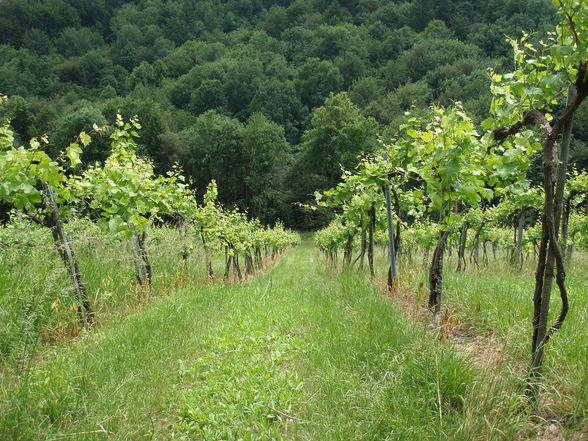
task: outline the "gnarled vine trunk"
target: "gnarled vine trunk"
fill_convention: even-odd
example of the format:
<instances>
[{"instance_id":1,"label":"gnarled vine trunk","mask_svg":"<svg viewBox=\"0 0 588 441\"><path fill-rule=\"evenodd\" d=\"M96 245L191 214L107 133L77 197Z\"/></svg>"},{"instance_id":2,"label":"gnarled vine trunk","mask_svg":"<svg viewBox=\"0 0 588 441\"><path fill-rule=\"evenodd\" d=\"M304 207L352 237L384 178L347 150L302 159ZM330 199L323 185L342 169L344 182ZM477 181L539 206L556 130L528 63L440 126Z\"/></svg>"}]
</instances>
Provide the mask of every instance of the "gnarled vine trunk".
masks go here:
<instances>
[{"instance_id":1,"label":"gnarled vine trunk","mask_svg":"<svg viewBox=\"0 0 588 441\"><path fill-rule=\"evenodd\" d=\"M354 266L359 260L359 269L362 270L364 265L364 259L366 251L367 245L367 232L364 223L364 219L363 214L360 219L361 234L360 247L360 252L353 263Z\"/></svg>"},{"instance_id":2,"label":"gnarled vine trunk","mask_svg":"<svg viewBox=\"0 0 588 441\"><path fill-rule=\"evenodd\" d=\"M545 196L542 217L542 234L539 252L534 299L532 354L528 393L533 402L537 401L538 391L538 380L542 375L542 369L545 346L551 337L562 325L567 315L569 306L565 280L564 258L558 240L560 221L563 208L564 189L566 178L569 146L573 116L574 112L588 94L588 79L585 65L579 70L576 85L569 88L568 102L565 109L552 128L546 120L543 124L546 134L543 146L543 171ZM554 276L554 266L556 271L555 276L562 303L561 309L552 325L548 326L552 284ZM558 157L556 143L560 135L563 135Z\"/></svg>"},{"instance_id":3,"label":"gnarled vine trunk","mask_svg":"<svg viewBox=\"0 0 588 441\"><path fill-rule=\"evenodd\" d=\"M467 238L467 234L469 225L467 221L463 221L461 228L458 252L458 261L457 272L465 271L466 267L466 261L465 254Z\"/></svg>"},{"instance_id":4,"label":"gnarled vine trunk","mask_svg":"<svg viewBox=\"0 0 588 441\"><path fill-rule=\"evenodd\" d=\"M515 214L514 225L514 244L510 260L511 264L522 268L523 261L522 248L522 243L525 223L526 221L526 212L532 209L535 209L535 207L528 205L517 210Z\"/></svg>"},{"instance_id":5,"label":"gnarled vine trunk","mask_svg":"<svg viewBox=\"0 0 588 441\"><path fill-rule=\"evenodd\" d=\"M245 258L245 274L248 275L252 275L254 272L254 267L253 258L252 258L250 253L246 251Z\"/></svg>"},{"instance_id":6,"label":"gnarled vine trunk","mask_svg":"<svg viewBox=\"0 0 588 441\"><path fill-rule=\"evenodd\" d=\"M233 248L234 255L233 258L233 267L236 273L237 279L238 281L242 281L243 277L239 261L239 257L237 251Z\"/></svg>"},{"instance_id":7,"label":"gnarled vine trunk","mask_svg":"<svg viewBox=\"0 0 588 441\"><path fill-rule=\"evenodd\" d=\"M449 227L446 230L441 232L436 246L433 253L433 256L429 271L429 289L430 287L428 307L436 315L440 312L443 287L443 280L442 276L443 270L443 258L447 239L450 233Z\"/></svg>"},{"instance_id":8,"label":"gnarled vine trunk","mask_svg":"<svg viewBox=\"0 0 588 441\"><path fill-rule=\"evenodd\" d=\"M153 278L153 274L152 265L145 245L146 239L146 233L144 230L139 237L139 247L141 256L145 265L146 270L149 284L151 284Z\"/></svg>"},{"instance_id":9,"label":"gnarled vine trunk","mask_svg":"<svg viewBox=\"0 0 588 441\"><path fill-rule=\"evenodd\" d=\"M343 263L343 267L348 269L351 265L352 256L353 248L353 235L351 234L347 234L346 242L344 252Z\"/></svg>"},{"instance_id":10,"label":"gnarled vine trunk","mask_svg":"<svg viewBox=\"0 0 588 441\"><path fill-rule=\"evenodd\" d=\"M131 249L136 270L136 276L139 283L143 290L150 296L152 295L151 287L152 273L152 268L144 245L145 237L145 233L140 233L132 226Z\"/></svg>"},{"instance_id":11,"label":"gnarled vine trunk","mask_svg":"<svg viewBox=\"0 0 588 441\"><path fill-rule=\"evenodd\" d=\"M205 256L205 260L206 272L208 279L212 279L214 276L212 265L211 255L210 251L210 247L206 241L204 230L204 227L201 227L200 232L201 239L203 246Z\"/></svg>"},{"instance_id":12,"label":"gnarled vine trunk","mask_svg":"<svg viewBox=\"0 0 588 441\"><path fill-rule=\"evenodd\" d=\"M431 312L433 312L436 317L440 311L443 288L443 258L448 238L451 232L451 227L446 225L444 230L440 233L438 241L433 253L431 264L429 268L429 295L428 306ZM460 201L456 201L455 205L453 209L454 213L460 210L461 205Z\"/></svg>"},{"instance_id":13,"label":"gnarled vine trunk","mask_svg":"<svg viewBox=\"0 0 588 441\"><path fill-rule=\"evenodd\" d=\"M190 249L188 243L188 221L184 216L180 220L180 232L182 244L182 260L186 269L187 269L187 263L190 253Z\"/></svg>"},{"instance_id":14,"label":"gnarled vine trunk","mask_svg":"<svg viewBox=\"0 0 588 441\"><path fill-rule=\"evenodd\" d=\"M56 202L52 191L48 185L45 185L42 192L42 198L48 213L45 222L51 231L55 246L60 256L68 269L79 304L78 311L81 323L83 328L87 328L94 322L94 312L91 306L87 289L82 277L80 268L72 246L66 233L61 219L59 207ZM36 221L43 224L41 220Z\"/></svg>"},{"instance_id":15,"label":"gnarled vine trunk","mask_svg":"<svg viewBox=\"0 0 588 441\"><path fill-rule=\"evenodd\" d=\"M387 285L389 290L392 290L397 273L397 255L399 243L396 243L396 238L395 238L393 221L390 194L390 186L387 182L384 189L386 204L388 235L388 257L390 261L388 270ZM400 216L399 203L398 195L394 192L396 199L397 215ZM399 228L396 233L399 235ZM399 222L397 222L397 226L399 226Z\"/></svg>"},{"instance_id":16,"label":"gnarled vine trunk","mask_svg":"<svg viewBox=\"0 0 588 441\"><path fill-rule=\"evenodd\" d=\"M470 261L473 262L476 267L479 268L479 258L480 236L486 221L482 221L478 227L475 232L473 240L471 256L470 257ZM486 241L484 241L483 246L483 251L485 264L487 265L487 258Z\"/></svg>"}]
</instances>

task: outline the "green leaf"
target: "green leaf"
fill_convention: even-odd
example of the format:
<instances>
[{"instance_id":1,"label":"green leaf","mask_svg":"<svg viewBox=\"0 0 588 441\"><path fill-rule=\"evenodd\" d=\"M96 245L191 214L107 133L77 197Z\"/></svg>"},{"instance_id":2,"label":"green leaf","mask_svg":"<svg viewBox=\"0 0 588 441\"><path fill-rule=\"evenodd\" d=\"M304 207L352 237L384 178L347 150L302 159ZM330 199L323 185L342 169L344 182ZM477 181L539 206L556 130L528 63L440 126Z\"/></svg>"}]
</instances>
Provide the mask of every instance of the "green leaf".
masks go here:
<instances>
[{"instance_id":1,"label":"green leaf","mask_svg":"<svg viewBox=\"0 0 588 441\"><path fill-rule=\"evenodd\" d=\"M121 229L121 225L124 223L120 216L116 216L108 220L108 227L111 232L117 232Z\"/></svg>"},{"instance_id":2,"label":"green leaf","mask_svg":"<svg viewBox=\"0 0 588 441\"><path fill-rule=\"evenodd\" d=\"M419 136L419 132L413 129L408 129L406 132L408 136L410 136L412 138L418 138Z\"/></svg>"},{"instance_id":3,"label":"green leaf","mask_svg":"<svg viewBox=\"0 0 588 441\"><path fill-rule=\"evenodd\" d=\"M80 140L85 147L89 145L91 141L91 137L84 131L81 131L79 135Z\"/></svg>"},{"instance_id":4,"label":"green leaf","mask_svg":"<svg viewBox=\"0 0 588 441\"><path fill-rule=\"evenodd\" d=\"M421 138L423 141L428 143L429 142L433 141L434 137L434 134L430 132L421 132Z\"/></svg>"},{"instance_id":5,"label":"green leaf","mask_svg":"<svg viewBox=\"0 0 588 441\"><path fill-rule=\"evenodd\" d=\"M82 155L82 150L79 145L80 144L75 143L71 143L66 150L66 154L73 168L77 167L81 162L80 157L81 153Z\"/></svg>"}]
</instances>

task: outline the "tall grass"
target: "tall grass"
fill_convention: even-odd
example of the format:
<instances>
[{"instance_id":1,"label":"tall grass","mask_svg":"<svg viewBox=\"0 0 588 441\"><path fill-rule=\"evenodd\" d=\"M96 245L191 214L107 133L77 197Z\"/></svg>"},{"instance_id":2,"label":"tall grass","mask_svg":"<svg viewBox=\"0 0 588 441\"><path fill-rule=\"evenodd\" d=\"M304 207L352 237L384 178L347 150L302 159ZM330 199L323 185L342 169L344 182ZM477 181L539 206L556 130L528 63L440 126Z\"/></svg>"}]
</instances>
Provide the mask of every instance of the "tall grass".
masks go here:
<instances>
[{"instance_id":1,"label":"tall grass","mask_svg":"<svg viewBox=\"0 0 588 441\"><path fill-rule=\"evenodd\" d=\"M533 253L528 253L521 268L510 264L507 251L500 249L495 260L490 254L488 264L477 266L468 261L467 271L457 272L457 257L455 252L445 257L443 304L452 318L469 329L469 333L475 337L485 336L496 347L490 348L481 346L475 349L481 356L494 357L493 363L499 367L498 375L509 378L517 384L522 385L530 362L531 324L533 302L535 261ZM558 421L571 430L588 430L588 401L587 397L588 373L588 333L585 328L588 323L588 252L576 251L567 269L567 287L570 300L570 310L563 328L555 334L546 349L545 374L541 405L542 416ZM413 293L412 299L425 303L428 292L428 265L422 253L417 253L411 258L404 254L400 260L400 287ZM561 302L555 284L552 296L551 321L559 312ZM384 278L386 261L384 253L380 252L378 263L378 278Z\"/></svg>"},{"instance_id":2,"label":"tall grass","mask_svg":"<svg viewBox=\"0 0 588 441\"><path fill-rule=\"evenodd\" d=\"M489 384L486 374L478 371L457 351L430 338L421 325L402 315L391 301L380 294L363 274L337 274L326 267L318 252L306 243L285 255L274 269L248 283L239 285L180 285L173 296L160 297L121 320L112 320L90 333L83 334L74 344L60 345L43 352L16 378L0 383L0 438L20 440L66 439L99 440L190 440L194 439L225 440L469 440L473 439L512 440L521 423L514 412L520 396L503 382Z\"/></svg>"},{"instance_id":3,"label":"tall grass","mask_svg":"<svg viewBox=\"0 0 588 441\"><path fill-rule=\"evenodd\" d=\"M67 270L57 252L47 229L28 224L17 224L2 228L0 238L0 368L8 369L20 365L25 360L35 355L40 346L62 342L76 337L81 331L77 311L77 302ZM81 267L82 276L88 288L92 305L96 312L97 326L119 319L146 302L146 295L136 283L134 267L130 252L130 240L125 236L102 233L96 226L88 222L79 221L68 225L68 232ZM182 285L207 283L204 256L199 246L195 246L186 264L180 259L183 245L179 232L172 228L162 227L149 230L146 246L154 269L153 291L156 297L166 296ZM213 259L214 272L221 275L224 270L224 257L219 253Z\"/></svg>"}]
</instances>

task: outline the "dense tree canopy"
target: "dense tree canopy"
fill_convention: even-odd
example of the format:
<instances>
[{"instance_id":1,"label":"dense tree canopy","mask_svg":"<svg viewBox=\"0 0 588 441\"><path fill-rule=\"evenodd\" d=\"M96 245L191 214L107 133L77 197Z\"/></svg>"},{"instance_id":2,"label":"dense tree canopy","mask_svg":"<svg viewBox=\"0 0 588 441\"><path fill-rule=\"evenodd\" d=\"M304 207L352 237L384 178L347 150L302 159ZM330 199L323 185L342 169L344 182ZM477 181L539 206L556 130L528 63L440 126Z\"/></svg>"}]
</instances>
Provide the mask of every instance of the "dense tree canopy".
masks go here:
<instances>
[{"instance_id":1,"label":"dense tree canopy","mask_svg":"<svg viewBox=\"0 0 588 441\"><path fill-rule=\"evenodd\" d=\"M221 0L99 0L3 0L0 12L0 94L10 97L9 113L16 136L23 140L46 133L54 147L93 122L112 124L118 111L126 118L137 114L143 127L139 151L150 156L158 172L168 170L178 160L201 195L208 178L220 179L219 198L224 204L240 206L268 223L277 220L279 205L283 218L299 227L308 227L294 202L304 201L315 188L325 188L338 179L341 165L352 168L357 153L372 150L378 133L386 135L404 122L404 113L414 106L425 110L432 104L447 106L459 100L477 122L486 118L490 101L488 67L500 72L511 67L510 46L504 35L519 37L523 29L538 37L553 29L556 19L555 9L549 0L435 1L431 0L363 1L286 0L281 2ZM580 167L588 167L588 112L585 105L577 114L572 145L572 160ZM104 158L108 145L98 139L82 159L86 164Z\"/></svg>"}]
</instances>

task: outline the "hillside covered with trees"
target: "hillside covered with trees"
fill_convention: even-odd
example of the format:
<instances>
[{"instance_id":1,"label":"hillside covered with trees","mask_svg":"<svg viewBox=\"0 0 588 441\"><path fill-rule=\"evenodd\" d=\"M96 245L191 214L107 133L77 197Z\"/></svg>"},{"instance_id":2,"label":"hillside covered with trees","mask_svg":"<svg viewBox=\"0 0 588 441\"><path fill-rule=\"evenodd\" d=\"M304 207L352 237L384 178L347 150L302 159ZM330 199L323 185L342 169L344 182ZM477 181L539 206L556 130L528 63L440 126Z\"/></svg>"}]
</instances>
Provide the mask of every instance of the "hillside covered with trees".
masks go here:
<instances>
[{"instance_id":1,"label":"hillside covered with trees","mask_svg":"<svg viewBox=\"0 0 588 441\"><path fill-rule=\"evenodd\" d=\"M426 109L432 102L447 106L458 99L478 123L487 117L490 100L488 67L500 72L509 68L513 58L507 36L520 37L522 29L542 36L554 27L557 12L549 0L439 1L435 0L389 1L379 0L340 1L304 0L272 2L265 0L135 0L3 0L0 12L0 93L10 97L5 111L20 142L48 133L50 146L59 152L82 130L90 131L93 124L112 124L118 111L126 118L137 115L143 128L139 142L142 153L152 158L159 173L179 162L201 197L209 180L219 180L219 200L227 206L235 206L269 224L281 217L290 227L313 228L325 221L300 209L296 202L304 201L315 191L330 188L340 180L341 167L354 168L359 153L374 151L403 120L405 111L413 107ZM580 168L588 168L588 108L585 104L578 112L574 124L571 162ZM108 136L96 137L82 158L85 165L107 158L109 146Z\"/></svg>"}]
</instances>

